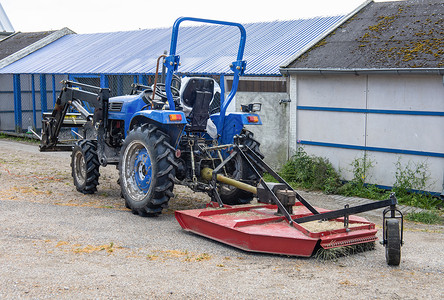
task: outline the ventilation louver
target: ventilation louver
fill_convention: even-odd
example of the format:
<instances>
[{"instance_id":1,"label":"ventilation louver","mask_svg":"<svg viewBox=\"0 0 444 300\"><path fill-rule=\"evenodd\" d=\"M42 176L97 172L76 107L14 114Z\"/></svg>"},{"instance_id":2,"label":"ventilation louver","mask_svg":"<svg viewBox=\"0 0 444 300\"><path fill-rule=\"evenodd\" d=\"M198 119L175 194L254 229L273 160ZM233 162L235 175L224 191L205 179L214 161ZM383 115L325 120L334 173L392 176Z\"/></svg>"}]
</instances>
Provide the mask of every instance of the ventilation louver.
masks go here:
<instances>
[{"instance_id":1,"label":"ventilation louver","mask_svg":"<svg viewBox=\"0 0 444 300\"><path fill-rule=\"evenodd\" d=\"M121 111L123 104L123 102L110 102L109 105L109 111Z\"/></svg>"}]
</instances>

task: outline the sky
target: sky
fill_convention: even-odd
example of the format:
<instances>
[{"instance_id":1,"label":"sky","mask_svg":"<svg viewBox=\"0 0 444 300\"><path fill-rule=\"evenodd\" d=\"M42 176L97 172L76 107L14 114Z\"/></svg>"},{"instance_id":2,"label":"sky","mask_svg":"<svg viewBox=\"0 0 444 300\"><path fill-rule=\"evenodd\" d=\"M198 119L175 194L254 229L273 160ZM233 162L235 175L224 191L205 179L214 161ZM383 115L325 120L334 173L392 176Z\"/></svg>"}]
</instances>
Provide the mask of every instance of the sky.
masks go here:
<instances>
[{"instance_id":1,"label":"sky","mask_svg":"<svg viewBox=\"0 0 444 300\"><path fill-rule=\"evenodd\" d=\"M67 27L77 33L90 33L123 31L164 27L171 27L176 19L182 16L204 18L244 23L279 20L289 20L319 16L329 16L349 13L367 0L243 0L156 0L76 0L72 1L60 0L0 0L1 3L15 30L25 32L55 30ZM185 26L193 24L184 23Z\"/></svg>"}]
</instances>

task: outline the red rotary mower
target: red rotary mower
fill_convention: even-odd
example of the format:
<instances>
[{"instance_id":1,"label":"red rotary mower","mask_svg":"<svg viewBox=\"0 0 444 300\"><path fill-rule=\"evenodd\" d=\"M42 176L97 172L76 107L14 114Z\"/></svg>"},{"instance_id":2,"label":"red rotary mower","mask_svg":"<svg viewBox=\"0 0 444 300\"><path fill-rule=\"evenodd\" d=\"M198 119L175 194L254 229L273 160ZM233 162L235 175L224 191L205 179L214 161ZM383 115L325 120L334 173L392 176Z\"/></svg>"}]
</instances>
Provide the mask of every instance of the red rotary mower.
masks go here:
<instances>
[{"instance_id":1,"label":"red rotary mower","mask_svg":"<svg viewBox=\"0 0 444 300\"><path fill-rule=\"evenodd\" d=\"M319 248L328 249L347 246L372 244L377 240L375 224L361 217L351 215L380 208L387 207L383 213L383 239L382 243L386 248L386 260L389 265L399 265L400 261L403 236L403 214L396 208L397 200L393 193L389 199L352 207L347 205L342 209L331 211L315 207L310 204L261 159L257 153L248 147L237 141L243 138L238 136L234 138L235 144L225 146L233 148L230 156L225 159L215 170L207 169L202 170L202 177L209 181L209 185L213 187L212 194L212 202L203 209L176 211L175 215L182 228L186 230L247 251L278 254L294 256L311 257ZM256 187L222 176L224 166L237 157L241 157L261 177L260 184ZM240 189L256 194L259 204L255 205L250 204L235 206L226 205L222 202L216 187L216 182L232 185ZM269 172L279 183L265 183L260 175L264 172Z\"/></svg>"}]
</instances>

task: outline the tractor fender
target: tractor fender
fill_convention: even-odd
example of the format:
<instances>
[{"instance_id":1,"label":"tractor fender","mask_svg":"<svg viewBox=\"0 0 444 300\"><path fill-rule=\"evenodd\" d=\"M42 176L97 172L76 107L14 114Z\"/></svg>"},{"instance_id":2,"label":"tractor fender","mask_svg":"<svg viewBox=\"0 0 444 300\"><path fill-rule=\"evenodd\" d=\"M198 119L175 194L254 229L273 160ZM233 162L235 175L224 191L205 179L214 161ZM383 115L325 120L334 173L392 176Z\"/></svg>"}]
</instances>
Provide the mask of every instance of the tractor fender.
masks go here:
<instances>
[{"instance_id":1,"label":"tractor fender","mask_svg":"<svg viewBox=\"0 0 444 300\"><path fill-rule=\"evenodd\" d=\"M233 136L241 133L241 132L245 125L262 125L261 117L257 114L251 113L238 112L234 112L228 114L224 116L223 126L224 127L220 128L220 115L219 113L211 115L211 119L214 123L218 125L218 134L221 136L220 141L223 144L228 144L233 142Z\"/></svg>"},{"instance_id":2,"label":"tractor fender","mask_svg":"<svg viewBox=\"0 0 444 300\"><path fill-rule=\"evenodd\" d=\"M171 139L172 145L176 148L182 134L187 121L184 113L180 111L166 110L143 110L134 114L131 120L128 129L128 133L131 129L147 124L153 124L163 132L169 135Z\"/></svg>"}]
</instances>

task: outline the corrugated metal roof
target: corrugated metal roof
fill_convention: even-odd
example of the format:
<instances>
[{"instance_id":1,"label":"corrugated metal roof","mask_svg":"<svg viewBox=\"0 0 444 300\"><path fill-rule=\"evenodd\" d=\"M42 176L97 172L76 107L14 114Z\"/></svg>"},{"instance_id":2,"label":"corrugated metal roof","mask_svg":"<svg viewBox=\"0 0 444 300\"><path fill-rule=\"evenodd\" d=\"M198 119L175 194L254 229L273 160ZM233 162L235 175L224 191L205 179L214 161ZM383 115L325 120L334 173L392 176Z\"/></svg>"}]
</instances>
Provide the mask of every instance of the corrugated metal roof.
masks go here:
<instances>
[{"instance_id":1,"label":"corrugated metal roof","mask_svg":"<svg viewBox=\"0 0 444 300\"><path fill-rule=\"evenodd\" d=\"M171 34L171 28L160 28L135 31L89 34L75 34L66 36L14 63L0 70L2 74L9 73L83 74L94 73L110 74L131 73L154 73L156 60L165 50L169 50ZM331 17L321 17L299 20L265 22L246 24L247 38L244 58L247 62L246 75L279 75L279 65L302 49L309 43L314 40L327 30L341 22L344 16L333 16ZM229 65L236 57L239 40L239 32L237 28L224 26L202 25L204 26L180 27L177 54L181 56L181 65L178 71L182 73L213 74L222 74L231 73Z\"/></svg>"}]
</instances>

